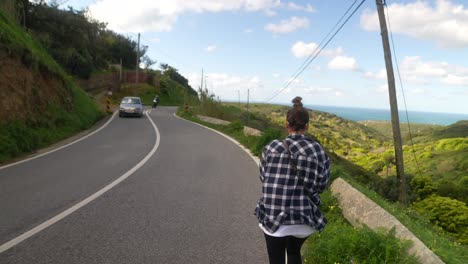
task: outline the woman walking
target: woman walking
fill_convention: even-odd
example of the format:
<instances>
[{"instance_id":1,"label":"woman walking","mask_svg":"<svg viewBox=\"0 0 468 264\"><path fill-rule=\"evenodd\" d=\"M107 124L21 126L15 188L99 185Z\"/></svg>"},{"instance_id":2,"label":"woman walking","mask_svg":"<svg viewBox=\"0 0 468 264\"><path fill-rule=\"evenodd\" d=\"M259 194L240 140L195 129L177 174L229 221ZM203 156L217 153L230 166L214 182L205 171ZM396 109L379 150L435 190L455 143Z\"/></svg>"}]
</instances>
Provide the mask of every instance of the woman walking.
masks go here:
<instances>
[{"instance_id":1,"label":"woman walking","mask_svg":"<svg viewBox=\"0 0 468 264\"><path fill-rule=\"evenodd\" d=\"M321 201L319 196L325 189L329 180L330 168L329 158L320 144L304 135L309 127L309 113L303 106L301 97L297 97L292 100L294 107L287 112L286 125L289 135L283 140L274 140L264 148L259 168L263 194L258 203L255 211L260 227L264 233L270 264L285 264L285 253L287 253L287 264L298 264L302 263L300 251L303 244L309 235L317 231L322 231L327 222L319 207Z\"/></svg>"}]
</instances>

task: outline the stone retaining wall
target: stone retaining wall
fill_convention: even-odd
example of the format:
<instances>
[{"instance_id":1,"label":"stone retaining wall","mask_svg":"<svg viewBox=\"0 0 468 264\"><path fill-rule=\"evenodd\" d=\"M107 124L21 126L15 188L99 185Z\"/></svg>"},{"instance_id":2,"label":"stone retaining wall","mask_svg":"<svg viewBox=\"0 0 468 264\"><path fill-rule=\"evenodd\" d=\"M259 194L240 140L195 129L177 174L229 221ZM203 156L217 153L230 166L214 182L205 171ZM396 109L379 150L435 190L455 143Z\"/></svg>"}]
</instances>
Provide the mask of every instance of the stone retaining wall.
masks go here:
<instances>
[{"instance_id":1,"label":"stone retaining wall","mask_svg":"<svg viewBox=\"0 0 468 264\"><path fill-rule=\"evenodd\" d=\"M372 229L382 228L389 230L395 227L396 235L399 238L405 240L411 240L413 243L412 247L409 249L409 253L418 256L421 263L428 264L443 264L444 262L430 250L416 237L392 215L376 204L345 181L339 178L332 183L331 188L333 194L337 196L344 216L353 226L358 226L366 225Z\"/></svg>"},{"instance_id":2,"label":"stone retaining wall","mask_svg":"<svg viewBox=\"0 0 468 264\"><path fill-rule=\"evenodd\" d=\"M227 121L210 117L199 115L196 116L202 121L214 124L223 125L229 125L230 123L231 122Z\"/></svg>"},{"instance_id":3,"label":"stone retaining wall","mask_svg":"<svg viewBox=\"0 0 468 264\"><path fill-rule=\"evenodd\" d=\"M258 130L245 126L244 127L243 131L245 135L257 136L261 136L262 134L262 132Z\"/></svg>"},{"instance_id":4,"label":"stone retaining wall","mask_svg":"<svg viewBox=\"0 0 468 264\"><path fill-rule=\"evenodd\" d=\"M196 116L202 121L214 124L223 125L229 125L231 122L223 120L205 116L199 115ZM245 125L243 130L245 135L260 136L262 135L262 132L253 128L251 128L246 126Z\"/></svg>"}]
</instances>

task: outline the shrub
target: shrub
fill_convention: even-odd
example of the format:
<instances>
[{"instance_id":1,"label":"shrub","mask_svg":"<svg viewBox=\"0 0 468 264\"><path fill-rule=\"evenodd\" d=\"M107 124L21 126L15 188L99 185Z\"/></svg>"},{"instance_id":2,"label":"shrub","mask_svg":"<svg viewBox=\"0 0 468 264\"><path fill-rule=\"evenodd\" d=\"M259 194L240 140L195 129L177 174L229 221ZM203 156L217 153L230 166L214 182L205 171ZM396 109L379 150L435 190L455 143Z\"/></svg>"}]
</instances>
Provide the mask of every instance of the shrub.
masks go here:
<instances>
[{"instance_id":1,"label":"shrub","mask_svg":"<svg viewBox=\"0 0 468 264\"><path fill-rule=\"evenodd\" d=\"M417 194L420 199L424 199L434 193L437 189L433 182L431 178L427 176L417 176L419 177L415 177L411 180L410 185L413 191L413 193Z\"/></svg>"},{"instance_id":2,"label":"shrub","mask_svg":"<svg viewBox=\"0 0 468 264\"><path fill-rule=\"evenodd\" d=\"M236 120L236 121L230 123L226 128L228 131L233 132L237 132L242 131L244 127L240 120Z\"/></svg>"},{"instance_id":3,"label":"shrub","mask_svg":"<svg viewBox=\"0 0 468 264\"><path fill-rule=\"evenodd\" d=\"M370 164L370 168L372 172L377 173L381 171L382 171L385 166L386 165L384 161L380 160L376 160L374 161Z\"/></svg>"},{"instance_id":4,"label":"shrub","mask_svg":"<svg viewBox=\"0 0 468 264\"><path fill-rule=\"evenodd\" d=\"M253 154L260 157L264 147L268 144L275 139L279 139L282 138L282 133L278 130L277 130L269 128L264 131L264 133L259 138L255 147L253 151Z\"/></svg>"},{"instance_id":5,"label":"shrub","mask_svg":"<svg viewBox=\"0 0 468 264\"><path fill-rule=\"evenodd\" d=\"M407 255L407 250L410 246L410 242L402 242L395 237L395 231L393 230L387 232L383 231L375 232L366 226L361 229L357 229L348 224L341 215L341 209L338 205L336 198L327 191L322 194L322 204L321 209L325 214L329 222L323 232L319 234L314 234L308 239L304 248L304 255L305 263L404 263L418 263L416 257Z\"/></svg>"},{"instance_id":6,"label":"shrub","mask_svg":"<svg viewBox=\"0 0 468 264\"><path fill-rule=\"evenodd\" d=\"M468 138L452 138L450 139L444 139L440 140L436 147L436 150L468 150Z\"/></svg>"},{"instance_id":7,"label":"shrub","mask_svg":"<svg viewBox=\"0 0 468 264\"><path fill-rule=\"evenodd\" d=\"M468 244L468 208L463 202L450 198L433 195L423 200L413 203L413 208L418 212L429 217L431 222L457 237L461 243Z\"/></svg>"},{"instance_id":8,"label":"shrub","mask_svg":"<svg viewBox=\"0 0 468 264\"><path fill-rule=\"evenodd\" d=\"M466 191L468 189L467 187L463 185L463 181L461 179L459 183L459 184L453 182L447 179L443 179L438 182L437 190L437 194L440 196L444 197L448 197L459 200L465 202L467 202L468 198Z\"/></svg>"},{"instance_id":9,"label":"shrub","mask_svg":"<svg viewBox=\"0 0 468 264\"><path fill-rule=\"evenodd\" d=\"M425 159L429 159L435 156L434 155L432 152L425 152L427 151L424 152L419 155L419 159L421 160Z\"/></svg>"},{"instance_id":10,"label":"shrub","mask_svg":"<svg viewBox=\"0 0 468 264\"><path fill-rule=\"evenodd\" d=\"M378 179L372 183L373 185L373 189L383 197L388 200L393 202L398 201L399 195L399 185L398 180L396 176L390 176L382 179Z\"/></svg>"}]
</instances>

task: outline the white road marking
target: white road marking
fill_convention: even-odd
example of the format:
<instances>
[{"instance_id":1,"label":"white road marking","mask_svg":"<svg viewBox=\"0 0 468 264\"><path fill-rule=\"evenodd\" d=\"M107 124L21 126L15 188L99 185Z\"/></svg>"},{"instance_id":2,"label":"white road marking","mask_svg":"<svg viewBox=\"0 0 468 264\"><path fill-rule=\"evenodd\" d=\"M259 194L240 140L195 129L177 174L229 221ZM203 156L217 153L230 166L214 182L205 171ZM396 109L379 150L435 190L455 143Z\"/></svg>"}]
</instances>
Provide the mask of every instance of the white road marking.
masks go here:
<instances>
[{"instance_id":1,"label":"white road marking","mask_svg":"<svg viewBox=\"0 0 468 264\"><path fill-rule=\"evenodd\" d=\"M114 181L100 190L68 209L54 217L41 224L19 236L11 240L0 246L0 253L1 253L11 248L34 235L38 233L61 220L91 202L123 181L131 175L141 167L151 158L158 148L160 143L160 134L158 128L148 114L152 111L146 112L146 114L154 129L156 136L155 144L151 151L136 165L131 169Z\"/></svg>"},{"instance_id":2,"label":"white road marking","mask_svg":"<svg viewBox=\"0 0 468 264\"><path fill-rule=\"evenodd\" d=\"M41 157L52 153L72 145L81 141L93 135L103 129L113 120L116 115L118 111L116 111L108 121L102 126L96 130L72 142L65 145L49 151L32 157L16 162L6 165L0 167L0 170L13 166L32 160Z\"/></svg>"},{"instance_id":3,"label":"white road marking","mask_svg":"<svg viewBox=\"0 0 468 264\"><path fill-rule=\"evenodd\" d=\"M207 129L219 134L231 141L237 145L242 149L255 161L258 166L260 162L260 161L258 157L254 156L250 151L250 150L243 146L243 145L233 138L224 134L223 133L209 127L207 127L198 123L190 121L191 120L184 119L176 115L176 113L174 113L174 116L182 120L189 122Z\"/></svg>"}]
</instances>

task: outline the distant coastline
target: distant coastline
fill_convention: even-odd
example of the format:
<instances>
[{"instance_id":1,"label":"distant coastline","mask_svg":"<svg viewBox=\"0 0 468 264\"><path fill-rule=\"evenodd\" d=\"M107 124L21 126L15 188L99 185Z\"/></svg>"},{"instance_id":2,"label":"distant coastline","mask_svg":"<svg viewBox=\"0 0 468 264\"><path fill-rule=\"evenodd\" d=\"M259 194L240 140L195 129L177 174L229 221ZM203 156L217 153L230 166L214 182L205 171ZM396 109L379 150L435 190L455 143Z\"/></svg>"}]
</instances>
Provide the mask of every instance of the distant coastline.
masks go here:
<instances>
[{"instance_id":1,"label":"distant coastline","mask_svg":"<svg viewBox=\"0 0 468 264\"><path fill-rule=\"evenodd\" d=\"M390 110L346 107L310 105L305 105L305 107L314 110L331 113L346 119L354 121L365 121L369 120L374 121L390 121L391 117ZM417 123L441 125L449 125L461 120L468 120L468 114L442 113L426 112L412 111L408 111L409 123ZM407 121L406 112L400 111L399 113L400 123L406 123Z\"/></svg>"}]
</instances>

